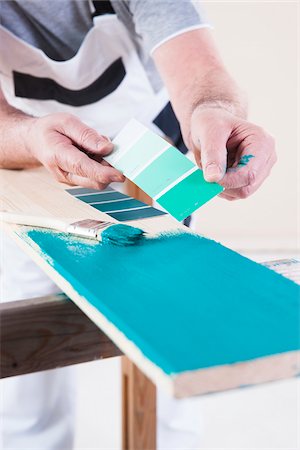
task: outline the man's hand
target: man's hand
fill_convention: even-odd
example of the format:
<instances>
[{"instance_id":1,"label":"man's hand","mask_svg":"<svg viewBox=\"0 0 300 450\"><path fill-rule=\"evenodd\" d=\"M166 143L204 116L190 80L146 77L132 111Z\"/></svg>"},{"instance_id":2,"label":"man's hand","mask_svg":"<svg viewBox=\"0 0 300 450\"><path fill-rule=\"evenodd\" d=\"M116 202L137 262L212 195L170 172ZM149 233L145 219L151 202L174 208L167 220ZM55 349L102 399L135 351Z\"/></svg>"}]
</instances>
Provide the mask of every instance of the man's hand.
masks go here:
<instances>
[{"instance_id":1,"label":"man's hand","mask_svg":"<svg viewBox=\"0 0 300 450\"><path fill-rule=\"evenodd\" d=\"M20 169L33 167L43 164L54 176L58 181L73 185L77 185L90 188L103 189L110 183L114 181L122 182L126 179L122 174L107 163L102 158L113 150L113 144L107 137L103 136L83 123L74 115L63 113L58 113L39 118L35 118L9 105L0 88L0 168L9 169Z\"/></svg>"},{"instance_id":2,"label":"man's hand","mask_svg":"<svg viewBox=\"0 0 300 450\"><path fill-rule=\"evenodd\" d=\"M54 176L59 181L69 184L98 189L103 189L110 183L114 181L121 182L125 180L124 176L118 171L105 162L102 157L109 154L113 150L113 145L107 137L101 135L94 130L90 128L73 115L62 113L58 113L39 118L26 119L26 133L24 133L25 145L28 153L34 158L44 165Z\"/></svg>"},{"instance_id":3,"label":"man's hand","mask_svg":"<svg viewBox=\"0 0 300 450\"><path fill-rule=\"evenodd\" d=\"M247 113L247 103L244 95L227 71L223 63L213 39L211 31L207 29L199 29L183 33L163 43L153 53L153 57L168 90L174 110L180 123L183 136L186 144L189 148L194 150L197 162L204 170L206 180L219 182L225 189L221 196L229 200L244 198L253 193L262 183L269 173L276 160L273 138L262 129L246 121Z\"/></svg>"},{"instance_id":4,"label":"man's hand","mask_svg":"<svg viewBox=\"0 0 300 450\"><path fill-rule=\"evenodd\" d=\"M240 118L221 108L207 105L196 107L191 116L189 147L193 149L197 163L203 170L206 181L217 182L226 189L219 195L229 200L235 200L247 197L257 190L264 180L269 174L276 161L276 157L274 139L261 128Z\"/></svg>"}]
</instances>

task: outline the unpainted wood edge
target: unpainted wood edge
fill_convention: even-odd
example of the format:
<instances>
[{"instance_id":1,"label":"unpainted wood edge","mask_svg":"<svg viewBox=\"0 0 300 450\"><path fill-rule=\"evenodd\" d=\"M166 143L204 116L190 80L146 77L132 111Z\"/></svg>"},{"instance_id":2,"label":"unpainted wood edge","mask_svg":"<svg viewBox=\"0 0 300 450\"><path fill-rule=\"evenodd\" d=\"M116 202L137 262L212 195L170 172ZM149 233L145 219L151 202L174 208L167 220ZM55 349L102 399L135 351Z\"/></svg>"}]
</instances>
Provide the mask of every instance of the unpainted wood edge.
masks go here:
<instances>
[{"instance_id":1,"label":"unpainted wood edge","mask_svg":"<svg viewBox=\"0 0 300 450\"><path fill-rule=\"evenodd\" d=\"M180 398L191 396L208 394L223 391L247 387L269 382L292 378L300 375L300 351L297 350L270 356L267 356L249 361L203 369L185 372L177 375L173 375L174 391L175 397Z\"/></svg>"}]
</instances>

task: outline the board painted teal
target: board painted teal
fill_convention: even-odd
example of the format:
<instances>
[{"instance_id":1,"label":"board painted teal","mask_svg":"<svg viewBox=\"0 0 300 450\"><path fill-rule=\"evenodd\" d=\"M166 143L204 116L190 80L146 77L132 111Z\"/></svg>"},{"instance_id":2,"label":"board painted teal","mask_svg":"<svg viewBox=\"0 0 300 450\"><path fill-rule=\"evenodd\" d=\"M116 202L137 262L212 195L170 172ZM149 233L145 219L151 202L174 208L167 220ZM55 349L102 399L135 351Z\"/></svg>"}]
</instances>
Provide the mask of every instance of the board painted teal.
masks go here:
<instances>
[{"instance_id":1,"label":"board painted teal","mask_svg":"<svg viewBox=\"0 0 300 450\"><path fill-rule=\"evenodd\" d=\"M72 285L74 289L116 326L149 360L168 374L177 374L187 371L244 361L299 349L299 290L296 284L266 268L249 260L213 241L187 233L151 240L144 240L138 245L127 248L101 244L57 233L36 230L27 232L22 229L19 233L31 246L39 248L39 252L50 265Z\"/></svg>"},{"instance_id":2,"label":"board painted teal","mask_svg":"<svg viewBox=\"0 0 300 450\"><path fill-rule=\"evenodd\" d=\"M135 120L131 120L114 139L114 151L104 159L119 170L145 192L174 217L181 221L224 189L216 183L209 183L205 181L201 170L176 148ZM177 202L174 208L174 198ZM202 181L195 184L198 180Z\"/></svg>"}]
</instances>

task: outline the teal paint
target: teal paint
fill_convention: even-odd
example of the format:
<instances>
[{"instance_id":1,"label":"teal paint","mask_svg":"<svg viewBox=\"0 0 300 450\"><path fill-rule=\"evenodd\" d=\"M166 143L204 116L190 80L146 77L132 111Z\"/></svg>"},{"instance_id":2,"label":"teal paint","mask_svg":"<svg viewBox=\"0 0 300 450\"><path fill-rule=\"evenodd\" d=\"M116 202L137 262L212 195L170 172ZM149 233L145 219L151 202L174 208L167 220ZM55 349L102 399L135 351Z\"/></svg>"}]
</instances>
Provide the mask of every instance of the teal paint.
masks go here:
<instances>
[{"instance_id":1,"label":"teal paint","mask_svg":"<svg viewBox=\"0 0 300 450\"><path fill-rule=\"evenodd\" d=\"M132 200L120 201L110 202L96 205L102 212L115 211L126 209L137 208L145 206L145 204L135 199L130 199Z\"/></svg>"},{"instance_id":2,"label":"teal paint","mask_svg":"<svg viewBox=\"0 0 300 450\"><path fill-rule=\"evenodd\" d=\"M138 228L122 224L116 224L110 226L101 233L101 236L103 244L111 244L120 246L137 245L144 235L144 231Z\"/></svg>"},{"instance_id":3,"label":"teal paint","mask_svg":"<svg viewBox=\"0 0 300 450\"><path fill-rule=\"evenodd\" d=\"M249 260L213 241L190 234L176 235L153 240L143 239L138 246L120 247L93 242L58 233L35 230L27 232L23 231L18 232L32 246L38 246L44 259L73 286L75 290L97 309L140 349L146 357L168 374L244 361L299 349L299 290L297 285L268 269Z\"/></svg>"},{"instance_id":4,"label":"teal paint","mask_svg":"<svg viewBox=\"0 0 300 450\"><path fill-rule=\"evenodd\" d=\"M182 155L175 147L170 147L140 173L137 177L133 178L132 181L136 184L152 198L158 194L167 186L176 181L176 180L194 167L194 163L187 158L182 156Z\"/></svg>"},{"instance_id":5,"label":"teal paint","mask_svg":"<svg viewBox=\"0 0 300 450\"><path fill-rule=\"evenodd\" d=\"M143 208L135 209L131 211L127 211L125 210L118 212L109 213L109 215L119 221L129 221L136 220L164 215L167 213L152 207L148 207L150 208Z\"/></svg>"},{"instance_id":6,"label":"teal paint","mask_svg":"<svg viewBox=\"0 0 300 450\"><path fill-rule=\"evenodd\" d=\"M99 202L110 202L115 200L119 200L127 198L127 196L126 195L116 191L107 192L103 192L99 191L99 194L98 194L79 196L77 198L82 201L89 204ZM67 191L71 194L70 190Z\"/></svg>"},{"instance_id":7,"label":"teal paint","mask_svg":"<svg viewBox=\"0 0 300 450\"><path fill-rule=\"evenodd\" d=\"M201 206L224 190L221 186L215 183L210 183L205 180L201 170L175 147L170 146L168 142L148 129L136 120L132 119L128 123L113 140L114 149L110 155L103 158L113 166L119 170L159 204L166 211L178 220L183 220Z\"/></svg>"},{"instance_id":8,"label":"teal paint","mask_svg":"<svg viewBox=\"0 0 300 450\"><path fill-rule=\"evenodd\" d=\"M65 190L79 200L89 204L92 207L109 215L119 221L128 221L157 216L166 214L165 212L152 207L147 206L146 204L126 195L114 190L110 187L102 191L92 189L82 188L73 188Z\"/></svg>"},{"instance_id":9,"label":"teal paint","mask_svg":"<svg viewBox=\"0 0 300 450\"><path fill-rule=\"evenodd\" d=\"M243 155L240 159L237 165L237 167L242 167L248 164L249 161L253 158L254 158L254 155L250 154L245 154L247 155Z\"/></svg>"}]
</instances>

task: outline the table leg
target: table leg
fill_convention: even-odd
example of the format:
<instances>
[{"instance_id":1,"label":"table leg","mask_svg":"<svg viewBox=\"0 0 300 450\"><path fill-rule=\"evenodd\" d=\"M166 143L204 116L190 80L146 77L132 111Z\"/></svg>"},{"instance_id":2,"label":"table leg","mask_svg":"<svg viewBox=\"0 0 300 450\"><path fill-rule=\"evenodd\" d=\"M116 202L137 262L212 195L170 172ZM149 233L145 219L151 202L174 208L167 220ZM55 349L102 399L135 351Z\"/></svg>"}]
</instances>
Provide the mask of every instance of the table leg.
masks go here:
<instances>
[{"instance_id":1,"label":"table leg","mask_svg":"<svg viewBox=\"0 0 300 450\"><path fill-rule=\"evenodd\" d=\"M122 357L122 373L123 407L122 418L123 416L122 433L123 441L122 446L123 450L156 450L156 389L154 384L126 357Z\"/></svg>"}]
</instances>

